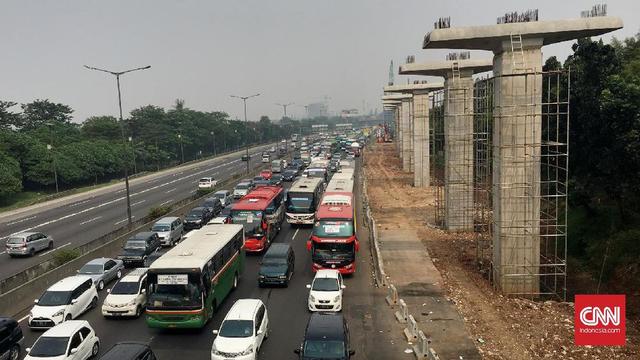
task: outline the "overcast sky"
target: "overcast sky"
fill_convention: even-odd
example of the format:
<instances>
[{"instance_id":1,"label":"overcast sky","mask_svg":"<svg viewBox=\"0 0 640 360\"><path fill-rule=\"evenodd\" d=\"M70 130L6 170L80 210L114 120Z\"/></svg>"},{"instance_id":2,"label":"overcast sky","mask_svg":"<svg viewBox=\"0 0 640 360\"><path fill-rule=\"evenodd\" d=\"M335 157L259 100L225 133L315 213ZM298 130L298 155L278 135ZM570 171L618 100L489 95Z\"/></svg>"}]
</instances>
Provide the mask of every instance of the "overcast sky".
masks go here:
<instances>
[{"instance_id":1,"label":"overcast sky","mask_svg":"<svg viewBox=\"0 0 640 360\"><path fill-rule=\"evenodd\" d=\"M0 4L0 33L3 41L0 53L0 99L25 103L38 98L69 104L75 111L75 121L83 121L87 116L118 113L115 80L106 74L84 70L83 64L119 70L151 64L152 69L125 75L122 80L124 112L148 104L170 107L176 98L184 99L187 107L207 111L226 111L234 117L242 115L242 103L229 94L244 95L263 94L249 103L249 118L254 119L263 114L276 118L282 117L282 108L273 104L295 102L288 110L290 115L304 116L303 105L329 97L330 112L348 108L382 109L379 99L388 77L389 62L393 59L395 69L410 54L416 55L416 60L443 59L447 51L421 50L422 39L439 16L451 16L452 26L494 24L496 17L507 11L524 10L532 6L532 1L422 0L240 0L215 1L121 0L95 1L88 0L16 1L2 0ZM640 31L640 0L616 0L607 2L609 15L622 17L625 28L614 33L617 38L632 36ZM543 20L578 17L581 10L589 9L595 3L575 0L541 0L535 3ZM544 56L557 55L563 61L570 52L571 41L544 48ZM408 79L396 75L396 83L404 83ZM480 53L472 57L491 56Z\"/></svg>"}]
</instances>

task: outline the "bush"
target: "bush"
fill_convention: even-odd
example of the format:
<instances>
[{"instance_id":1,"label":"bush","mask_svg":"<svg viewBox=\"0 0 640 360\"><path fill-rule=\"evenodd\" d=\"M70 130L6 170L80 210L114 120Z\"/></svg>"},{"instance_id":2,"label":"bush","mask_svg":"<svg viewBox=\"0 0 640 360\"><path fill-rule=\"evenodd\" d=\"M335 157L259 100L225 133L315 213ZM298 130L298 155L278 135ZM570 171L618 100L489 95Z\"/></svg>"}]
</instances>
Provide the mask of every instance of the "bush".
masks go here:
<instances>
[{"instance_id":1,"label":"bush","mask_svg":"<svg viewBox=\"0 0 640 360\"><path fill-rule=\"evenodd\" d=\"M78 250L74 249L63 249L54 253L53 258L55 266L60 266L79 257L80 256L80 252Z\"/></svg>"},{"instance_id":2,"label":"bush","mask_svg":"<svg viewBox=\"0 0 640 360\"><path fill-rule=\"evenodd\" d=\"M170 206L160 206L156 207L153 207L149 209L149 211L148 216L154 219L158 218L166 214L171 210Z\"/></svg>"}]
</instances>

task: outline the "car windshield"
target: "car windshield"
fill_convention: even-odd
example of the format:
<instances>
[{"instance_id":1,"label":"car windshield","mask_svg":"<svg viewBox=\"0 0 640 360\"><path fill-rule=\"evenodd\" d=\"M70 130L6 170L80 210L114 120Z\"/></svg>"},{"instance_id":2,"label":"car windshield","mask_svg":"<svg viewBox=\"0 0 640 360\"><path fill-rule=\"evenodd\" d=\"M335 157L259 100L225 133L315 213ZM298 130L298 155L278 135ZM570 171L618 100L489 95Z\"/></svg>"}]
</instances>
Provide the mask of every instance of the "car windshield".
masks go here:
<instances>
[{"instance_id":1,"label":"car windshield","mask_svg":"<svg viewBox=\"0 0 640 360\"><path fill-rule=\"evenodd\" d=\"M170 225L166 224L157 224L153 226L151 230L157 232L163 232L170 231Z\"/></svg>"},{"instance_id":2,"label":"car windshield","mask_svg":"<svg viewBox=\"0 0 640 360\"><path fill-rule=\"evenodd\" d=\"M315 178L324 178L325 176L325 171L323 170L308 170L307 175L308 177Z\"/></svg>"},{"instance_id":3,"label":"car windshield","mask_svg":"<svg viewBox=\"0 0 640 360\"><path fill-rule=\"evenodd\" d=\"M103 272L103 265L101 264L85 264L79 271L80 274L102 274Z\"/></svg>"},{"instance_id":4,"label":"car windshield","mask_svg":"<svg viewBox=\"0 0 640 360\"><path fill-rule=\"evenodd\" d=\"M219 199L224 200L226 198L226 194L224 193L216 193L215 196Z\"/></svg>"},{"instance_id":5,"label":"car windshield","mask_svg":"<svg viewBox=\"0 0 640 360\"><path fill-rule=\"evenodd\" d=\"M338 283L337 279L333 278L317 278L313 281L312 290L317 291L338 291L339 289Z\"/></svg>"},{"instance_id":6,"label":"car windshield","mask_svg":"<svg viewBox=\"0 0 640 360\"><path fill-rule=\"evenodd\" d=\"M146 247L146 242L143 240L128 240L126 243L124 248L127 249L145 249Z\"/></svg>"},{"instance_id":7,"label":"car windshield","mask_svg":"<svg viewBox=\"0 0 640 360\"><path fill-rule=\"evenodd\" d=\"M284 174L288 176L292 176L296 174L298 172L294 170L286 170Z\"/></svg>"},{"instance_id":8,"label":"car windshield","mask_svg":"<svg viewBox=\"0 0 640 360\"><path fill-rule=\"evenodd\" d=\"M310 211L312 212L316 209L313 209L313 198L311 194L305 193L295 193L289 192L287 198L287 207L289 211L305 211L309 212Z\"/></svg>"},{"instance_id":9,"label":"car windshield","mask_svg":"<svg viewBox=\"0 0 640 360\"><path fill-rule=\"evenodd\" d=\"M220 328L219 335L223 337L238 338L249 337L253 335L253 321L249 320L225 320Z\"/></svg>"},{"instance_id":10,"label":"car windshield","mask_svg":"<svg viewBox=\"0 0 640 360\"><path fill-rule=\"evenodd\" d=\"M202 305L202 293L198 284L200 281L196 274L169 274L165 275L161 274L148 275L149 288L148 297L148 307L153 308L200 308Z\"/></svg>"},{"instance_id":11,"label":"car windshield","mask_svg":"<svg viewBox=\"0 0 640 360\"><path fill-rule=\"evenodd\" d=\"M186 218L191 219L198 219L202 216L203 212L202 210L192 210L186 217Z\"/></svg>"},{"instance_id":12,"label":"car windshield","mask_svg":"<svg viewBox=\"0 0 640 360\"><path fill-rule=\"evenodd\" d=\"M316 222L313 229L313 235L320 237L349 237L354 234L353 223L350 221L336 221L322 220Z\"/></svg>"},{"instance_id":13,"label":"car windshield","mask_svg":"<svg viewBox=\"0 0 640 360\"><path fill-rule=\"evenodd\" d=\"M305 358L316 359L330 359L343 358L345 355L345 346L343 341L337 340L309 340L304 342L303 355Z\"/></svg>"},{"instance_id":14,"label":"car windshield","mask_svg":"<svg viewBox=\"0 0 640 360\"><path fill-rule=\"evenodd\" d=\"M207 183L211 181L211 179L209 178L202 178L198 181L202 183Z\"/></svg>"},{"instance_id":15,"label":"car windshield","mask_svg":"<svg viewBox=\"0 0 640 360\"><path fill-rule=\"evenodd\" d=\"M12 237L7 240L8 245L9 244L22 244L24 242L24 238L20 237Z\"/></svg>"},{"instance_id":16,"label":"car windshield","mask_svg":"<svg viewBox=\"0 0 640 360\"><path fill-rule=\"evenodd\" d=\"M274 266L287 265L287 259L285 258L264 258L262 264L264 266Z\"/></svg>"},{"instance_id":17,"label":"car windshield","mask_svg":"<svg viewBox=\"0 0 640 360\"><path fill-rule=\"evenodd\" d=\"M215 204L218 203L219 200L217 199L209 199L205 200L202 206L204 207L211 208L215 207Z\"/></svg>"},{"instance_id":18,"label":"car windshield","mask_svg":"<svg viewBox=\"0 0 640 360\"><path fill-rule=\"evenodd\" d=\"M47 291L39 298L37 305L40 306L55 306L66 305L70 303L71 291Z\"/></svg>"},{"instance_id":19,"label":"car windshield","mask_svg":"<svg viewBox=\"0 0 640 360\"><path fill-rule=\"evenodd\" d=\"M116 284L111 291L110 294L117 295L127 295L138 294L139 284L138 282L133 282L129 281L127 282L121 281L117 283Z\"/></svg>"},{"instance_id":20,"label":"car windshield","mask_svg":"<svg viewBox=\"0 0 640 360\"><path fill-rule=\"evenodd\" d=\"M244 190L249 188L248 184L238 184L236 187L237 190Z\"/></svg>"},{"instance_id":21,"label":"car windshield","mask_svg":"<svg viewBox=\"0 0 640 360\"><path fill-rule=\"evenodd\" d=\"M31 357L51 357L63 355L65 354L69 340L69 337L57 337L41 336L35 343L30 351L28 355Z\"/></svg>"},{"instance_id":22,"label":"car windshield","mask_svg":"<svg viewBox=\"0 0 640 360\"><path fill-rule=\"evenodd\" d=\"M221 212L220 213L221 216L229 216L231 213L231 206L226 206L228 207L223 208Z\"/></svg>"}]
</instances>

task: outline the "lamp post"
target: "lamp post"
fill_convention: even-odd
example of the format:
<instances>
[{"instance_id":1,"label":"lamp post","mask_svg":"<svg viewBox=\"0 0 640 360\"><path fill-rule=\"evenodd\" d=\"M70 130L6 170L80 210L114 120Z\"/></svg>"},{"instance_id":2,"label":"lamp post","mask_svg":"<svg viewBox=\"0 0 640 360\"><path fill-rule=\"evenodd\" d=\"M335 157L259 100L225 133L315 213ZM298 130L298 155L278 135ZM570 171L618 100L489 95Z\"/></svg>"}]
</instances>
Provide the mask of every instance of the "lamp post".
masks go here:
<instances>
[{"instance_id":1,"label":"lamp post","mask_svg":"<svg viewBox=\"0 0 640 360\"><path fill-rule=\"evenodd\" d=\"M141 70L149 69L151 67L150 65L118 72L92 67L85 65L84 66L86 69L104 72L115 76L117 85L118 96L119 114L122 141L126 149L127 143L125 135L124 125L122 113L122 105L120 85L120 76L127 73L136 71ZM131 228L132 222L131 208L130 197L129 176L128 171L128 165L125 161L124 166L125 183L126 193L127 213L128 227Z\"/></svg>"},{"instance_id":2,"label":"lamp post","mask_svg":"<svg viewBox=\"0 0 640 360\"><path fill-rule=\"evenodd\" d=\"M291 105L294 105L293 101L292 103L283 104L277 103L274 105L282 106L283 108L284 114L283 118L286 118L287 116L287 107Z\"/></svg>"},{"instance_id":3,"label":"lamp post","mask_svg":"<svg viewBox=\"0 0 640 360\"><path fill-rule=\"evenodd\" d=\"M213 131L211 131L210 134L212 137L212 150L213 156L216 156L215 138L215 132Z\"/></svg>"},{"instance_id":4,"label":"lamp post","mask_svg":"<svg viewBox=\"0 0 640 360\"><path fill-rule=\"evenodd\" d=\"M51 151L52 159L52 164L53 168L55 185L56 189L56 193L60 192L59 191L56 162L55 155L53 152L53 147L51 144L47 144L47 150Z\"/></svg>"},{"instance_id":5,"label":"lamp post","mask_svg":"<svg viewBox=\"0 0 640 360\"><path fill-rule=\"evenodd\" d=\"M259 93L250 96L242 97L243 96L229 95L233 98L238 98L243 100L244 107L245 127L245 133L246 153L247 161L246 168L247 175L250 171L250 161L249 152L248 131L248 126L247 111L246 100L250 98L259 96L260 94Z\"/></svg>"},{"instance_id":6,"label":"lamp post","mask_svg":"<svg viewBox=\"0 0 640 360\"><path fill-rule=\"evenodd\" d=\"M129 136L128 139L131 145L133 158L134 172L135 175L137 172L137 167L135 151L135 147L134 145L132 136Z\"/></svg>"},{"instance_id":7,"label":"lamp post","mask_svg":"<svg viewBox=\"0 0 640 360\"><path fill-rule=\"evenodd\" d=\"M180 142L181 156L181 163L184 163L184 151L183 146L182 135L180 134L176 135L178 136Z\"/></svg>"}]
</instances>

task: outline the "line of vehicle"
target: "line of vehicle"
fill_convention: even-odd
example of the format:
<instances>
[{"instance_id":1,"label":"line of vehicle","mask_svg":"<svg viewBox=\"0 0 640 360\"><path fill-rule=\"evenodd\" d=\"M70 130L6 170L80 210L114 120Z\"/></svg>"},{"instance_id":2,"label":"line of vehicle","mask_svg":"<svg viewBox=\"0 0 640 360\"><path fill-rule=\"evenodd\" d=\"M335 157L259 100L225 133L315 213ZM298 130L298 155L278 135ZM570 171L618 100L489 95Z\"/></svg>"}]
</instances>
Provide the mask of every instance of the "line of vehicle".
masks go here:
<instances>
[{"instance_id":1,"label":"line of vehicle","mask_svg":"<svg viewBox=\"0 0 640 360\"><path fill-rule=\"evenodd\" d=\"M41 257L46 255L57 250L58 250L71 244L71 242L69 242L65 244L57 247L57 248L47 251L39 255Z\"/></svg>"}]
</instances>

